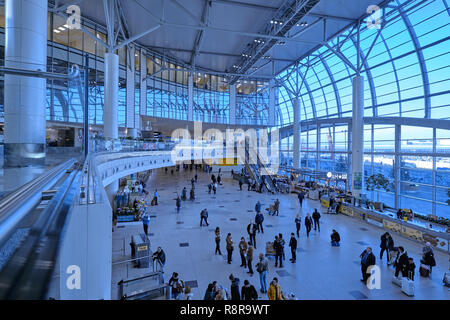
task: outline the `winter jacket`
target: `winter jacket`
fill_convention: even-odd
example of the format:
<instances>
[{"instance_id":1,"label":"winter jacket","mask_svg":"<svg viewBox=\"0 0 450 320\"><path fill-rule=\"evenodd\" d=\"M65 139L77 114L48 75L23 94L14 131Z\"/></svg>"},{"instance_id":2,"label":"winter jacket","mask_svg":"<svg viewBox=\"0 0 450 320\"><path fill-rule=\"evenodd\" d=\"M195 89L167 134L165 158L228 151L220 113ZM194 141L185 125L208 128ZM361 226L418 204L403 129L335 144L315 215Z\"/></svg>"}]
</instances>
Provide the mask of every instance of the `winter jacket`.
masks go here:
<instances>
[{"instance_id":1,"label":"winter jacket","mask_svg":"<svg viewBox=\"0 0 450 320\"><path fill-rule=\"evenodd\" d=\"M271 281L268 291L268 296L269 300L282 300L281 288L279 284L274 285L273 281L272 283Z\"/></svg>"}]
</instances>

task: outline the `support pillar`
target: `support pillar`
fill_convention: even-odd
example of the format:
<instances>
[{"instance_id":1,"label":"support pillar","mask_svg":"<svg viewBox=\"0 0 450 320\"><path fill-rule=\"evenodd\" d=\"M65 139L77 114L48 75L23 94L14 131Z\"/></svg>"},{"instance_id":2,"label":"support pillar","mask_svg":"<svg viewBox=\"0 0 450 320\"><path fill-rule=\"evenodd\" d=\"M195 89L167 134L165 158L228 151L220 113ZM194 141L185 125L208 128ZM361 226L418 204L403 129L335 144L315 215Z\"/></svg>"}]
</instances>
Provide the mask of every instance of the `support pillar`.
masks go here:
<instances>
[{"instance_id":1,"label":"support pillar","mask_svg":"<svg viewBox=\"0 0 450 320\"><path fill-rule=\"evenodd\" d=\"M353 110L352 119L352 194L359 199L364 192L364 170L363 166L364 144L364 80L362 76L357 76L352 80L353 84L353 102L352 106Z\"/></svg>"},{"instance_id":2,"label":"support pillar","mask_svg":"<svg viewBox=\"0 0 450 320\"><path fill-rule=\"evenodd\" d=\"M4 111L5 125L4 129L5 155L5 165L15 167L45 164L46 124L46 79L5 74L4 87ZM5 0L5 31L6 35L5 46L5 67L37 71L37 70L46 71L47 59L47 24L48 0Z\"/></svg>"},{"instance_id":3,"label":"support pillar","mask_svg":"<svg viewBox=\"0 0 450 320\"><path fill-rule=\"evenodd\" d=\"M136 52L134 47L132 47L127 49L127 56L126 79L126 128L135 128L135 102L136 104L135 97L135 69L136 61L135 52Z\"/></svg>"},{"instance_id":4,"label":"support pillar","mask_svg":"<svg viewBox=\"0 0 450 320\"><path fill-rule=\"evenodd\" d=\"M274 80L270 80L269 85L269 106L268 125L271 126L275 126L276 124L275 102L275 89L276 89L275 85Z\"/></svg>"},{"instance_id":5,"label":"support pillar","mask_svg":"<svg viewBox=\"0 0 450 320\"><path fill-rule=\"evenodd\" d=\"M193 74L189 72L188 81L188 121L193 121Z\"/></svg>"},{"instance_id":6,"label":"support pillar","mask_svg":"<svg viewBox=\"0 0 450 320\"><path fill-rule=\"evenodd\" d=\"M115 54L111 53L106 53L105 56L105 82L104 80L105 85L104 110L104 138L118 139L118 100L119 78L119 56Z\"/></svg>"},{"instance_id":7,"label":"support pillar","mask_svg":"<svg viewBox=\"0 0 450 320\"><path fill-rule=\"evenodd\" d=\"M236 86L234 83L232 86L231 84L229 88L230 92L230 99L229 118L229 124L236 124Z\"/></svg>"},{"instance_id":8,"label":"support pillar","mask_svg":"<svg viewBox=\"0 0 450 320\"><path fill-rule=\"evenodd\" d=\"M294 97L293 106L294 121L293 126L293 165L294 169L299 169L300 167L300 133L301 129L300 125L301 117L299 103L299 99Z\"/></svg>"}]
</instances>

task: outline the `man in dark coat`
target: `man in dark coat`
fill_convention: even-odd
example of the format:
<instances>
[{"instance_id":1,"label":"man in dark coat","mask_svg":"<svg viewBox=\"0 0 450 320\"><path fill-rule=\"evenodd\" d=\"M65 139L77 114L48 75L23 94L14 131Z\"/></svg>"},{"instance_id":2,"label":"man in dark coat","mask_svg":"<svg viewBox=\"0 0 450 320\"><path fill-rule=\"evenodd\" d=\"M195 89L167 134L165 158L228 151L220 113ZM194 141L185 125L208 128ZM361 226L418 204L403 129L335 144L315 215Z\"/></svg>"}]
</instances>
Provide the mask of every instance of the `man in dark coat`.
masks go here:
<instances>
[{"instance_id":1,"label":"man in dark coat","mask_svg":"<svg viewBox=\"0 0 450 320\"><path fill-rule=\"evenodd\" d=\"M369 277L367 273L367 269L371 266L376 264L376 259L372 251L371 247L367 247L366 250L364 250L360 256L361 260L361 270L363 279L360 280L366 283Z\"/></svg>"},{"instance_id":2,"label":"man in dark coat","mask_svg":"<svg viewBox=\"0 0 450 320\"><path fill-rule=\"evenodd\" d=\"M264 233L263 230L263 226L262 224L264 220L264 217L262 213L261 212L257 212L256 216L255 217L255 222L257 226L258 232L260 232Z\"/></svg>"},{"instance_id":3,"label":"man in dark coat","mask_svg":"<svg viewBox=\"0 0 450 320\"><path fill-rule=\"evenodd\" d=\"M395 277L398 277L401 270L402 273L402 276L406 278L407 274L406 268L408 264L408 257L407 253L401 245L399 248L398 246L399 251L395 263L394 262L395 268Z\"/></svg>"},{"instance_id":4,"label":"man in dark coat","mask_svg":"<svg viewBox=\"0 0 450 320\"><path fill-rule=\"evenodd\" d=\"M256 300L258 299L258 295L256 290L253 285L250 284L248 280L244 280L244 285L241 290L241 296L242 300Z\"/></svg>"},{"instance_id":5,"label":"man in dark coat","mask_svg":"<svg viewBox=\"0 0 450 320\"><path fill-rule=\"evenodd\" d=\"M298 195L299 203L300 203L300 207L302 207L302 203L304 199L304 194L301 190Z\"/></svg>"},{"instance_id":6,"label":"man in dark coat","mask_svg":"<svg viewBox=\"0 0 450 320\"><path fill-rule=\"evenodd\" d=\"M254 247L256 250L256 233L257 229L258 229L256 224L251 220L247 227L247 231L249 235L250 242Z\"/></svg>"},{"instance_id":7,"label":"man in dark coat","mask_svg":"<svg viewBox=\"0 0 450 320\"><path fill-rule=\"evenodd\" d=\"M311 217L309 213L308 213L306 217L305 218L305 225L307 233L307 237L309 237L309 234L312 228L313 222Z\"/></svg>"},{"instance_id":8,"label":"man in dark coat","mask_svg":"<svg viewBox=\"0 0 450 320\"><path fill-rule=\"evenodd\" d=\"M240 281L239 278L236 278L232 275L234 274L230 274L229 278L231 282L231 300L241 300L239 286Z\"/></svg>"},{"instance_id":9,"label":"man in dark coat","mask_svg":"<svg viewBox=\"0 0 450 320\"><path fill-rule=\"evenodd\" d=\"M293 263L297 262L296 261L296 257L297 241L294 233L291 233L291 238L289 244L289 246L291 249L292 258L289 260Z\"/></svg>"},{"instance_id":10,"label":"man in dark coat","mask_svg":"<svg viewBox=\"0 0 450 320\"><path fill-rule=\"evenodd\" d=\"M380 247L381 248L380 255L380 260L382 260L383 255L384 251L386 251L387 257L387 261L389 264L389 260L390 252L394 246L394 242L391 236L388 232L386 232L381 236L381 240Z\"/></svg>"},{"instance_id":11,"label":"man in dark coat","mask_svg":"<svg viewBox=\"0 0 450 320\"><path fill-rule=\"evenodd\" d=\"M317 209L314 209L314 213L313 211L312 217L314 221L314 228L315 232L317 227L319 232L320 232L320 225L319 221L321 216L319 212L318 213Z\"/></svg>"},{"instance_id":12,"label":"man in dark coat","mask_svg":"<svg viewBox=\"0 0 450 320\"><path fill-rule=\"evenodd\" d=\"M279 265L281 269L282 268L282 264L283 248L281 244L278 236L275 236L275 239L273 245L275 252L275 267L278 267L278 259L280 263Z\"/></svg>"}]
</instances>

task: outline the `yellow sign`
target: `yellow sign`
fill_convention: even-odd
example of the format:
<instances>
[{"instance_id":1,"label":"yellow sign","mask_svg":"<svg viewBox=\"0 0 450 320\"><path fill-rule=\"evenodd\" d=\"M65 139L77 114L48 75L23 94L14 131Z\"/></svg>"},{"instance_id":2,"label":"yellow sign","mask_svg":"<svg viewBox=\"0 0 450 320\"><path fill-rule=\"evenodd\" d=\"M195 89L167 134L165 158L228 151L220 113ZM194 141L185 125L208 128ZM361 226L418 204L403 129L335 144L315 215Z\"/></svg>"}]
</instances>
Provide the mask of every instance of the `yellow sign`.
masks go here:
<instances>
[{"instance_id":1,"label":"yellow sign","mask_svg":"<svg viewBox=\"0 0 450 320\"><path fill-rule=\"evenodd\" d=\"M223 158L219 160L219 166L236 166L238 163L238 159L236 158Z\"/></svg>"},{"instance_id":2,"label":"yellow sign","mask_svg":"<svg viewBox=\"0 0 450 320\"><path fill-rule=\"evenodd\" d=\"M137 251L144 251L148 249L148 246L146 245L140 245L142 246L138 246Z\"/></svg>"},{"instance_id":3,"label":"yellow sign","mask_svg":"<svg viewBox=\"0 0 450 320\"><path fill-rule=\"evenodd\" d=\"M341 205L341 212L346 215L351 216L353 216L354 215L353 210L351 207L343 205L342 207Z\"/></svg>"},{"instance_id":4,"label":"yellow sign","mask_svg":"<svg viewBox=\"0 0 450 320\"><path fill-rule=\"evenodd\" d=\"M327 208L329 207L329 201L328 199L324 199L322 198L320 202L321 202L321 205Z\"/></svg>"}]
</instances>

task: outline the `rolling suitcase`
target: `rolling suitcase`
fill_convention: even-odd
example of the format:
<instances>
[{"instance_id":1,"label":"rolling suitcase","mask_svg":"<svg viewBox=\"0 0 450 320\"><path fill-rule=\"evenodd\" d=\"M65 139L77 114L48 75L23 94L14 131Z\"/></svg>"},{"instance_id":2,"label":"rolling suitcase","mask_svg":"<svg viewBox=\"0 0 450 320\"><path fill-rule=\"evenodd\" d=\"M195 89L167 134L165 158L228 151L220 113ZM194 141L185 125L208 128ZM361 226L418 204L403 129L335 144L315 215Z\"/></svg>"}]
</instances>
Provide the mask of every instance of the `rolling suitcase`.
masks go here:
<instances>
[{"instance_id":1,"label":"rolling suitcase","mask_svg":"<svg viewBox=\"0 0 450 320\"><path fill-rule=\"evenodd\" d=\"M450 287L450 273L445 273L443 278L443 282L446 287Z\"/></svg>"},{"instance_id":2,"label":"rolling suitcase","mask_svg":"<svg viewBox=\"0 0 450 320\"><path fill-rule=\"evenodd\" d=\"M392 281L392 283L400 287L402 287L402 278L401 276L397 277L396 278L394 274Z\"/></svg>"},{"instance_id":3,"label":"rolling suitcase","mask_svg":"<svg viewBox=\"0 0 450 320\"><path fill-rule=\"evenodd\" d=\"M430 271L428 266L423 264L421 264L419 270L419 274L423 277L429 277Z\"/></svg>"},{"instance_id":4,"label":"rolling suitcase","mask_svg":"<svg viewBox=\"0 0 450 320\"><path fill-rule=\"evenodd\" d=\"M401 284L402 292L409 296L414 296L414 288L415 290L414 282L406 277L405 276L402 280L402 286Z\"/></svg>"}]
</instances>

